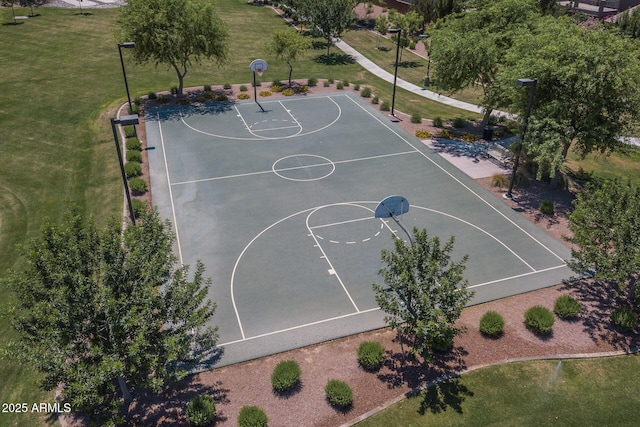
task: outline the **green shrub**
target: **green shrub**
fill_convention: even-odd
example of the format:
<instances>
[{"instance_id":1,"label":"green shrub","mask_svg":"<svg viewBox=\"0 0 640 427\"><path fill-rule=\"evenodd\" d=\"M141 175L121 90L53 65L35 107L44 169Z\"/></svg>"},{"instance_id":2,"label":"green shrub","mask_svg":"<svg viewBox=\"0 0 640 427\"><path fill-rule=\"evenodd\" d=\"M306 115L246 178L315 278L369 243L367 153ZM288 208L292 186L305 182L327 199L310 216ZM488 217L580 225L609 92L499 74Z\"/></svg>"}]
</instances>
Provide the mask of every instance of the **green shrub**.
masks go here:
<instances>
[{"instance_id":1,"label":"green shrub","mask_svg":"<svg viewBox=\"0 0 640 427\"><path fill-rule=\"evenodd\" d=\"M228 101L228 96L224 94L217 94L215 98L216 101L224 102Z\"/></svg>"},{"instance_id":2,"label":"green shrub","mask_svg":"<svg viewBox=\"0 0 640 427\"><path fill-rule=\"evenodd\" d=\"M308 91L308 86L304 85L297 87L297 91L300 93L307 93Z\"/></svg>"},{"instance_id":3,"label":"green shrub","mask_svg":"<svg viewBox=\"0 0 640 427\"><path fill-rule=\"evenodd\" d=\"M282 90L282 94L285 96L292 96L294 93L293 89L289 88Z\"/></svg>"},{"instance_id":4,"label":"green shrub","mask_svg":"<svg viewBox=\"0 0 640 427\"><path fill-rule=\"evenodd\" d=\"M458 118L453 119L452 123L453 127L458 128L463 128L465 127L467 122L466 121L464 118L456 117Z\"/></svg>"},{"instance_id":5,"label":"green shrub","mask_svg":"<svg viewBox=\"0 0 640 427\"><path fill-rule=\"evenodd\" d=\"M180 98L176 101L178 105L188 105L190 104L190 100L187 98Z\"/></svg>"},{"instance_id":6,"label":"green shrub","mask_svg":"<svg viewBox=\"0 0 640 427\"><path fill-rule=\"evenodd\" d=\"M625 306L616 308L611 315L611 321L614 326L627 330L635 329L638 325L638 316L631 307Z\"/></svg>"},{"instance_id":7,"label":"green shrub","mask_svg":"<svg viewBox=\"0 0 640 427\"><path fill-rule=\"evenodd\" d=\"M248 91L248 87L245 85L241 85L239 89L241 92L245 92Z\"/></svg>"},{"instance_id":8,"label":"green shrub","mask_svg":"<svg viewBox=\"0 0 640 427\"><path fill-rule=\"evenodd\" d=\"M428 131L423 129L420 129L415 131L415 136L420 139L430 139L432 138L432 134Z\"/></svg>"},{"instance_id":9,"label":"green shrub","mask_svg":"<svg viewBox=\"0 0 640 427\"><path fill-rule=\"evenodd\" d=\"M498 312L494 311L488 311L480 318L479 328L482 333L488 336L495 337L499 336L502 334L505 323L504 319Z\"/></svg>"},{"instance_id":10,"label":"green shrub","mask_svg":"<svg viewBox=\"0 0 640 427\"><path fill-rule=\"evenodd\" d=\"M331 405L343 408L346 408L352 405L353 401L353 393L351 388L346 382L334 379L329 380L325 387L325 393Z\"/></svg>"},{"instance_id":11,"label":"green shrub","mask_svg":"<svg viewBox=\"0 0 640 427\"><path fill-rule=\"evenodd\" d=\"M545 307L537 305L530 308L525 312L525 324L536 333L541 334L546 334L551 332L555 319L553 313Z\"/></svg>"},{"instance_id":12,"label":"green shrub","mask_svg":"<svg viewBox=\"0 0 640 427\"><path fill-rule=\"evenodd\" d=\"M439 137L448 139L452 139L456 137L456 133L448 129L442 129L439 133Z\"/></svg>"},{"instance_id":13,"label":"green shrub","mask_svg":"<svg viewBox=\"0 0 640 427\"><path fill-rule=\"evenodd\" d=\"M211 423L215 419L216 411L214 399L208 395L199 395L190 400L187 406L186 415L190 423L195 426L205 426Z\"/></svg>"},{"instance_id":14,"label":"green shrub","mask_svg":"<svg viewBox=\"0 0 640 427\"><path fill-rule=\"evenodd\" d=\"M343 87L349 87L350 83L347 79L343 79L342 82Z\"/></svg>"},{"instance_id":15,"label":"green shrub","mask_svg":"<svg viewBox=\"0 0 640 427\"><path fill-rule=\"evenodd\" d=\"M259 92L260 96L265 97L271 96L272 94L272 92L268 90L264 90Z\"/></svg>"},{"instance_id":16,"label":"green shrub","mask_svg":"<svg viewBox=\"0 0 640 427\"><path fill-rule=\"evenodd\" d=\"M272 86L271 84L272 88L274 86L278 86L282 87L283 85L280 80L276 80L278 79L272 81Z\"/></svg>"},{"instance_id":17,"label":"green shrub","mask_svg":"<svg viewBox=\"0 0 640 427\"><path fill-rule=\"evenodd\" d=\"M142 155L140 151L136 150L127 150L126 157L126 161L129 162L133 161L137 162L142 163Z\"/></svg>"},{"instance_id":18,"label":"green shrub","mask_svg":"<svg viewBox=\"0 0 640 427\"><path fill-rule=\"evenodd\" d=\"M498 173L491 175L491 185L494 187L502 188L507 187L509 183L509 179L507 175L499 173Z\"/></svg>"},{"instance_id":19,"label":"green shrub","mask_svg":"<svg viewBox=\"0 0 640 427\"><path fill-rule=\"evenodd\" d=\"M411 123L418 124L419 124L422 122L422 118L419 112L413 112L411 116Z\"/></svg>"},{"instance_id":20,"label":"green shrub","mask_svg":"<svg viewBox=\"0 0 640 427\"><path fill-rule=\"evenodd\" d=\"M281 362L275 367L271 376L271 383L274 390L281 393L291 390L299 384L301 372L300 368L297 362L293 360L286 360Z\"/></svg>"},{"instance_id":21,"label":"green shrub","mask_svg":"<svg viewBox=\"0 0 640 427\"><path fill-rule=\"evenodd\" d=\"M144 105L144 101L143 98L139 97L136 97L134 100L134 104L138 106L142 105L143 103Z\"/></svg>"},{"instance_id":22,"label":"green shrub","mask_svg":"<svg viewBox=\"0 0 640 427\"><path fill-rule=\"evenodd\" d=\"M390 111L390 102L385 100L386 101L383 101L380 107L380 110L383 111Z\"/></svg>"},{"instance_id":23,"label":"green shrub","mask_svg":"<svg viewBox=\"0 0 640 427\"><path fill-rule=\"evenodd\" d=\"M324 81L323 86L325 87L329 87L330 85L329 81Z\"/></svg>"},{"instance_id":24,"label":"green shrub","mask_svg":"<svg viewBox=\"0 0 640 427\"><path fill-rule=\"evenodd\" d=\"M329 84L333 84L334 82L334 78L330 78L327 80Z\"/></svg>"},{"instance_id":25,"label":"green shrub","mask_svg":"<svg viewBox=\"0 0 640 427\"><path fill-rule=\"evenodd\" d=\"M336 89L341 90L344 88L344 87L342 82L338 82L336 85Z\"/></svg>"},{"instance_id":26,"label":"green shrub","mask_svg":"<svg viewBox=\"0 0 640 427\"><path fill-rule=\"evenodd\" d=\"M159 104L167 104L171 102L171 98L162 96L164 97L161 97L159 98L155 101Z\"/></svg>"},{"instance_id":27,"label":"green shrub","mask_svg":"<svg viewBox=\"0 0 640 427\"><path fill-rule=\"evenodd\" d=\"M371 97L372 93L371 88L367 87L364 87L361 91L360 93L362 97L367 98Z\"/></svg>"},{"instance_id":28,"label":"green shrub","mask_svg":"<svg viewBox=\"0 0 640 427\"><path fill-rule=\"evenodd\" d=\"M148 95L148 99L153 100L157 99L157 94L154 92L149 92Z\"/></svg>"},{"instance_id":29,"label":"green shrub","mask_svg":"<svg viewBox=\"0 0 640 427\"><path fill-rule=\"evenodd\" d=\"M211 92L212 90L211 85L207 85L209 84L205 85L204 86L203 88L205 92Z\"/></svg>"},{"instance_id":30,"label":"green shrub","mask_svg":"<svg viewBox=\"0 0 640 427\"><path fill-rule=\"evenodd\" d=\"M353 88L355 91L359 91L360 89L360 84L354 84Z\"/></svg>"},{"instance_id":31,"label":"green shrub","mask_svg":"<svg viewBox=\"0 0 640 427\"><path fill-rule=\"evenodd\" d=\"M460 138L462 141L469 142L474 142L478 140L478 137L475 135L470 133L466 133L462 135L461 134Z\"/></svg>"},{"instance_id":32,"label":"green shrub","mask_svg":"<svg viewBox=\"0 0 640 427\"><path fill-rule=\"evenodd\" d=\"M578 316L582 308L580 302L571 296L566 294L560 296L555 300L554 305L554 311L557 316L564 319L569 319L574 318Z\"/></svg>"},{"instance_id":33,"label":"green shrub","mask_svg":"<svg viewBox=\"0 0 640 427\"><path fill-rule=\"evenodd\" d=\"M373 97L371 102L373 103L371 104L378 104L379 102L379 98L377 95Z\"/></svg>"},{"instance_id":34,"label":"green shrub","mask_svg":"<svg viewBox=\"0 0 640 427\"><path fill-rule=\"evenodd\" d=\"M148 188L145 180L139 177L134 177L129 180L129 187L132 192L133 193L142 194L146 193Z\"/></svg>"},{"instance_id":35,"label":"green shrub","mask_svg":"<svg viewBox=\"0 0 640 427\"><path fill-rule=\"evenodd\" d=\"M312 87L313 87L317 86L318 80L317 78L313 77L311 78L309 78L307 82L307 86Z\"/></svg>"},{"instance_id":36,"label":"green shrub","mask_svg":"<svg viewBox=\"0 0 640 427\"><path fill-rule=\"evenodd\" d=\"M238 427L268 427L268 418L264 411L260 408L256 406L243 406L240 411L238 417Z\"/></svg>"},{"instance_id":37,"label":"green shrub","mask_svg":"<svg viewBox=\"0 0 640 427\"><path fill-rule=\"evenodd\" d=\"M374 371L380 369L384 360L384 348L379 342L369 341L365 341L360 344L357 350L357 356L359 364L367 371Z\"/></svg>"},{"instance_id":38,"label":"green shrub","mask_svg":"<svg viewBox=\"0 0 640 427\"><path fill-rule=\"evenodd\" d=\"M126 146L127 150L135 150L140 151L141 149L141 144L138 138L134 137L130 138L128 138L126 142Z\"/></svg>"},{"instance_id":39,"label":"green shrub","mask_svg":"<svg viewBox=\"0 0 640 427\"><path fill-rule=\"evenodd\" d=\"M260 87L262 83L261 82L259 79L256 79L254 84L252 81L252 87Z\"/></svg>"},{"instance_id":40,"label":"green shrub","mask_svg":"<svg viewBox=\"0 0 640 427\"><path fill-rule=\"evenodd\" d=\"M139 162L127 162L124 167L126 176L129 177L134 177L139 176L142 172L141 166Z\"/></svg>"},{"instance_id":41,"label":"green shrub","mask_svg":"<svg viewBox=\"0 0 640 427\"><path fill-rule=\"evenodd\" d=\"M433 124L435 127L442 128L443 126L443 119L440 117L435 117L433 120Z\"/></svg>"},{"instance_id":42,"label":"green shrub","mask_svg":"<svg viewBox=\"0 0 640 427\"><path fill-rule=\"evenodd\" d=\"M177 95L179 92L179 88L176 86L172 86L170 89L170 93L173 95Z\"/></svg>"},{"instance_id":43,"label":"green shrub","mask_svg":"<svg viewBox=\"0 0 640 427\"><path fill-rule=\"evenodd\" d=\"M250 95L246 93L241 93L237 95L237 98L243 100L250 99Z\"/></svg>"},{"instance_id":44,"label":"green shrub","mask_svg":"<svg viewBox=\"0 0 640 427\"><path fill-rule=\"evenodd\" d=\"M224 83L223 88L226 90L230 90L232 87L233 86L229 83Z\"/></svg>"},{"instance_id":45,"label":"green shrub","mask_svg":"<svg viewBox=\"0 0 640 427\"><path fill-rule=\"evenodd\" d=\"M438 335L433 338L431 342L431 346L435 351L444 352L449 351L453 347L454 339L454 331L451 329L446 329Z\"/></svg>"},{"instance_id":46,"label":"green shrub","mask_svg":"<svg viewBox=\"0 0 640 427\"><path fill-rule=\"evenodd\" d=\"M135 137L136 135L136 131L134 125L126 125L128 126L124 126L124 128L125 136L128 138Z\"/></svg>"},{"instance_id":47,"label":"green shrub","mask_svg":"<svg viewBox=\"0 0 640 427\"><path fill-rule=\"evenodd\" d=\"M138 218L142 216L146 213L148 209L148 205L144 202L141 200L137 199L133 198L135 199L132 199L132 205L135 217Z\"/></svg>"},{"instance_id":48,"label":"green shrub","mask_svg":"<svg viewBox=\"0 0 640 427\"><path fill-rule=\"evenodd\" d=\"M549 215L553 215L555 211L555 203L552 201L544 199L545 200L541 200L540 204L539 209L542 214Z\"/></svg>"},{"instance_id":49,"label":"green shrub","mask_svg":"<svg viewBox=\"0 0 640 427\"><path fill-rule=\"evenodd\" d=\"M415 50L416 46L416 42L414 41L410 41L409 45L409 49L414 50Z\"/></svg>"},{"instance_id":50,"label":"green shrub","mask_svg":"<svg viewBox=\"0 0 640 427\"><path fill-rule=\"evenodd\" d=\"M128 107L128 111L130 115L138 114L140 113L140 109L138 105L133 104L129 109Z\"/></svg>"}]
</instances>

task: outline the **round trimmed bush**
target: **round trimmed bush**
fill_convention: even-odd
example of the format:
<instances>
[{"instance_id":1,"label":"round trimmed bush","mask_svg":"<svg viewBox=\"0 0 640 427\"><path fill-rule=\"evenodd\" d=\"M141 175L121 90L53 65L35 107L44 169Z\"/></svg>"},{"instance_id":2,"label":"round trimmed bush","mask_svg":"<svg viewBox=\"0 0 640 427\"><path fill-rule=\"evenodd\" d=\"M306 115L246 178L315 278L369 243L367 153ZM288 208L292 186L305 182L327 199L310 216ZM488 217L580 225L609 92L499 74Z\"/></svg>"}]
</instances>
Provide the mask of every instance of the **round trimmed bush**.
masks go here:
<instances>
[{"instance_id":1,"label":"round trimmed bush","mask_svg":"<svg viewBox=\"0 0 640 427\"><path fill-rule=\"evenodd\" d=\"M466 125L466 121L464 118L456 117L458 118L454 118L452 122L453 127L458 128L464 128Z\"/></svg>"},{"instance_id":2,"label":"round trimmed bush","mask_svg":"<svg viewBox=\"0 0 640 427\"><path fill-rule=\"evenodd\" d=\"M411 114L411 120L410 118L411 123L415 124L419 124L422 122L422 118L419 112L413 112L412 116Z\"/></svg>"},{"instance_id":3,"label":"round trimmed bush","mask_svg":"<svg viewBox=\"0 0 640 427\"><path fill-rule=\"evenodd\" d=\"M127 138L131 138L136 136L136 131L134 125L127 125L123 127L124 129L125 135Z\"/></svg>"},{"instance_id":4,"label":"round trimmed bush","mask_svg":"<svg viewBox=\"0 0 640 427\"><path fill-rule=\"evenodd\" d=\"M503 329L505 324L505 320L498 312L494 311L488 311L480 318L479 328L482 333L486 335L491 337L495 337L499 336L503 333Z\"/></svg>"},{"instance_id":5,"label":"round trimmed bush","mask_svg":"<svg viewBox=\"0 0 640 427\"><path fill-rule=\"evenodd\" d=\"M384 359L384 348L378 341L365 341L360 344L357 350L357 355L358 361L363 368L368 371L373 371L377 370L382 366Z\"/></svg>"},{"instance_id":6,"label":"round trimmed bush","mask_svg":"<svg viewBox=\"0 0 640 427\"><path fill-rule=\"evenodd\" d=\"M141 149L141 144L138 138L132 137L134 138L128 138L126 142L126 146L127 150L135 150L140 151Z\"/></svg>"},{"instance_id":7,"label":"round trimmed bush","mask_svg":"<svg viewBox=\"0 0 640 427\"><path fill-rule=\"evenodd\" d=\"M553 201L544 199L540 201L539 209L542 214L549 215L553 215L555 211L555 204Z\"/></svg>"},{"instance_id":8,"label":"round trimmed bush","mask_svg":"<svg viewBox=\"0 0 640 427\"><path fill-rule=\"evenodd\" d=\"M390 111L390 106L391 108L390 102L385 100L386 101L383 101L380 107L380 110L383 111Z\"/></svg>"},{"instance_id":9,"label":"round trimmed bush","mask_svg":"<svg viewBox=\"0 0 640 427\"><path fill-rule=\"evenodd\" d=\"M245 85L241 85L239 89L240 89L241 92L245 92L248 91L248 87Z\"/></svg>"},{"instance_id":10,"label":"round trimmed bush","mask_svg":"<svg viewBox=\"0 0 640 427\"><path fill-rule=\"evenodd\" d=\"M224 83L223 88L223 89L227 90L232 89L232 85L229 83Z\"/></svg>"},{"instance_id":11,"label":"round trimmed bush","mask_svg":"<svg viewBox=\"0 0 640 427\"><path fill-rule=\"evenodd\" d=\"M292 96L294 93L293 89L289 88L282 90L282 94L285 96Z\"/></svg>"},{"instance_id":12,"label":"round trimmed bush","mask_svg":"<svg viewBox=\"0 0 640 427\"><path fill-rule=\"evenodd\" d=\"M635 329L638 325L638 315L634 312L632 308L627 306L617 307L612 313L611 316L611 321L614 326L627 330Z\"/></svg>"},{"instance_id":13,"label":"round trimmed bush","mask_svg":"<svg viewBox=\"0 0 640 427\"><path fill-rule=\"evenodd\" d=\"M126 176L130 178L131 177L135 177L141 175L142 171L141 166L139 162L127 162L124 167Z\"/></svg>"},{"instance_id":14,"label":"round trimmed bush","mask_svg":"<svg viewBox=\"0 0 640 427\"><path fill-rule=\"evenodd\" d=\"M299 384L301 372L300 368L297 362L293 360L281 361L275 368L271 376L271 383L274 390L282 393L291 390Z\"/></svg>"},{"instance_id":15,"label":"round trimmed bush","mask_svg":"<svg viewBox=\"0 0 640 427\"><path fill-rule=\"evenodd\" d=\"M264 90L259 92L259 95L263 97L267 97L272 95L272 92L269 90Z\"/></svg>"},{"instance_id":16,"label":"round trimmed bush","mask_svg":"<svg viewBox=\"0 0 640 427\"><path fill-rule=\"evenodd\" d=\"M555 300L554 305L554 311L557 316L563 319L569 319L574 318L578 316L582 308L580 302L571 296L566 294L560 296Z\"/></svg>"},{"instance_id":17,"label":"round trimmed bush","mask_svg":"<svg viewBox=\"0 0 640 427\"><path fill-rule=\"evenodd\" d=\"M342 82L338 82L336 85L336 89L341 90L345 87L344 86Z\"/></svg>"},{"instance_id":18,"label":"round trimmed bush","mask_svg":"<svg viewBox=\"0 0 640 427\"><path fill-rule=\"evenodd\" d=\"M148 209L148 205L146 203L141 200L137 199L132 199L132 205L135 217L138 218L142 216L146 213Z\"/></svg>"},{"instance_id":19,"label":"round trimmed bush","mask_svg":"<svg viewBox=\"0 0 640 427\"><path fill-rule=\"evenodd\" d=\"M147 184L145 180L139 177L134 177L129 180L129 186L132 192L135 193L142 194L146 193L147 189Z\"/></svg>"},{"instance_id":20,"label":"round trimmed bush","mask_svg":"<svg viewBox=\"0 0 640 427\"><path fill-rule=\"evenodd\" d=\"M256 406L243 406L240 411L238 418L238 427L268 427L268 418L264 411L260 408Z\"/></svg>"},{"instance_id":21,"label":"round trimmed bush","mask_svg":"<svg viewBox=\"0 0 640 427\"><path fill-rule=\"evenodd\" d=\"M351 388L346 382L339 380L333 379L328 381L327 385L325 387L325 393L330 403L334 406L345 408L351 406L353 402L353 393Z\"/></svg>"},{"instance_id":22,"label":"round trimmed bush","mask_svg":"<svg viewBox=\"0 0 640 427\"><path fill-rule=\"evenodd\" d=\"M433 124L434 126L439 128L443 127L443 119L440 117L435 117L433 120Z\"/></svg>"},{"instance_id":23,"label":"round trimmed bush","mask_svg":"<svg viewBox=\"0 0 640 427\"><path fill-rule=\"evenodd\" d=\"M525 324L536 333L541 334L546 334L551 332L555 319L553 313L545 307L537 305L530 308L525 312Z\"/></svg>"},{"instance_id":24,"label":"round trimmed bush","mask_svg":"<svg viewBox=\"0 0 640 427\"><path fill-rule=\"evenodd\" d=\"M141 151L137 150L128 150L126 154L126 160L127 162L134 161L141 163L142 162L142 158Z\"/></svg>"},{"instance_id":25,"label":"round trimmed bush","mask_svg":"<svg viewBox=\"0 0 640 427\"><path fill-rule=\"evenodd\" d=\"M215 403L213 397L206 395L199 395L190 400L187 406L186 415L191 424L195 426L204 426L210 424L215 419L216 413Z\"/></svg>"},{"instance_id":26,"label":"round trimmed bush","mask_svg":"<svg viewBox=\"0 0 640 427\"><path fill-rule=\"evenodd\" d=\"M317 86L318 80L317 78L313 77L308 79L307 84L309 87L313 87Z\"/></svg>"},{"instance_id":27,"label":"round trimmed bush","mask_svg":"<svg viewBox=\"0 0 640 427\"><path fill-rule=\"evenodd\" d=\"M373 103L371 104L379 104L379 98L377 95L373 97L371 102Z\"/></svg>"},{"instance_id":28,"label":"round trimmed bush","mask_svg":"<svg viewBox=\"0 0 640 427\"><path fill-rule=\"evenodd\" d=\"M372 93L371 88L367 87L363 87L365 88L362 88L361 93L360 91L362 97L367 98L371 97Z\"/></svg>"},{"instance_id":29,"label":"round trimmed bush","mask_svg":"<svg viewBox=\"0 0 640 427\"><path fill-rule=\"evenodd\" d=\"M237 95L237 98L243 100L250 99L250 95L246 93L241 93Z\"/></svg>"}]
</instances>

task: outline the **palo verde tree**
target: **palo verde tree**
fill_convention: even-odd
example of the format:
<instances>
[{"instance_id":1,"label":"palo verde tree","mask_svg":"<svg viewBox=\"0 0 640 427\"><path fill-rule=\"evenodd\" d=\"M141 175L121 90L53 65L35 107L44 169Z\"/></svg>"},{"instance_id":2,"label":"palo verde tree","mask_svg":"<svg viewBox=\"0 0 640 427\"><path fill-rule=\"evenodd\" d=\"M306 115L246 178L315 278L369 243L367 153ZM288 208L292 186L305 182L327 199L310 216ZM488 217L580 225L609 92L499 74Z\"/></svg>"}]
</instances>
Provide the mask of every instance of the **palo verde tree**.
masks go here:
<instances>
[{"instance_id":1,"label":"palo verde tree","mask_svg":"<svg viewBox=\"0 0 640 427\"><path fill-rule=\"evenodd\" d=\"M330 48L333 44L333 39L341 37L344 32L350 28L354 18L353 10L357 4L359 0L299 0L298 10L310 21L311 25L315 26L322 34L327 43L327 57L329 54Z\"/></svg>"},{"instance_id":2,"label":"palo verde tree","mask_svg":"<svg viewBox=\"0 0 640 427\"><path fill-rule=\"evenodd\" d=\"M301 54L306 50L310 49L312 45L308 37L303 37L296 29L285 29L281 30L278 30L273 33L271 41L267 50L277 58L285 60L289 67L289 74L288 78L289 82L289 87L291 87L292 74L293 68L291 62L296 60L297 56Z\"/></svg>"},{"instance_id":3,"label":"palo verde tree","mask_svg":"<svg viewBox=\"0 0 640 427\"><path fill-rule=\"evenodd\" d=\"M621 292L625 291L630 283L629 295L633 296L636 288L635 283L640 270L640 188L629 183L623 183L616 180L588 186L584 192L578 194L574 203L574 209L569 218L569 228L573 236L568 240L579 248L571 250L573 259L570 265L574 270L579 272L592 271L596 279L617 282Z\"/></svg>"},{"instance_id":4,"label":"palo verde tree","mask_svg":"<svg viewBox=\"0 0 640 427\"><path fill-rule=\"evenodd\" d=\"M571 148L582 155L595 151L608 152L620 146L619 139L632 129L640 114L640 56L628 53L636 49L634 41L623 38L599 25L586 28L575 24L569 18L545 16L539 19L532 31L515 36L496 79L496 85L503 94L511 100L512 111L522 111L528 94L515 84L516 78L538 78L533 109L525 143L528 151L540 166L540 173L547 172L553 177L557 175Z\"/></svg>"},{"instance_id":5,"label":"palo verde tree","mask_svg":"<svg viewBox=\"0 0 640 427\"><path fill-rule=\"evenodd\" d=\"M442 247L438 237L429 238L426 230L413 229L415 244L407 245L404 240L394 236L394 251L383 249L381 257L386 266L378 272L384 281L384 285L373 283L376 300L382 311L386 313L384 320L392 328L396 330L401 342L407 339L412 343L412 352L420 354L431 362L434 358L434 350L450 345L462 331L454 325L468 301L473 296L473 292L467 289L467 281L463 276L467 255L457 262L450 260L454 242L453 237Z\"/></svg>"},{"instance_id":6,"label":"palo verde tree","mask_svg":"<svg viewBox=\"0 0 640 427\"><path fill-rule=\"evenodd\" d=\"M193 62L199 63L204 59L213 59L219 64L226 62L228 49L228 33L225 23L219 18L212 2L204 0L128 0L128 7L123 7L118 22L122 28L118 37L122 41L128 41L137 43L133 52L135 60L139 63L153 62L157 66L161 64L169 66L176 72L179 82L178 93L183 94L184 78Z\"/></svg>"},{"instance_id":7,"label":"palo verde tree","mask_svg":"<svg viewBox=\"0 0 640 427\"><path fill-rule=\"evenodd\" d=\"M175 269L176 259L172 252L173 238L169 222L162 222L155 210L143 215L135 225L129 224L123 231L121 221L113 220L102 230L76 210L69 211L62 225L47 224L42 229L41 236L32 241L26 253L26 269L21 272L13 272L8 280L9 287L17 293L14 324L20 338L10 346L17 356L27 361L44 374L44 387L50 390L62 385L62 396L77 412L85 412L96 423L103 425L118 424L123 400L126 408L131 400L130 390L150 389L156 392L171 381L184 377L188 366L214 354L217 332L209 323L215 311L215 304L206 298L210 281L204 277L204 267L199 261L191 280L186 266Z\"/></svg>"}]
</instances>

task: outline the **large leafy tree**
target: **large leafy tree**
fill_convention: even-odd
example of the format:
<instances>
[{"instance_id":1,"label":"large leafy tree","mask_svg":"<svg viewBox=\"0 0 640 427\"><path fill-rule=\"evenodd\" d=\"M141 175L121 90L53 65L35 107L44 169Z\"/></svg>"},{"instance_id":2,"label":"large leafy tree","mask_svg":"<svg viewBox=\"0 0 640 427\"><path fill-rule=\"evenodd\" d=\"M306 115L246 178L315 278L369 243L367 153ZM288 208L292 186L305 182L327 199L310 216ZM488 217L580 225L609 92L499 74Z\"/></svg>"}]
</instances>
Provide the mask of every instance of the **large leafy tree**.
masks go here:
<instances>
[{"instance_id":1,"label":"large leafy tree","mask_svg":"<svg viewBox=\"0 0 640 427\"><path fill-rule=\"evenodd\" d=\"M461 12L463 8L463 0L415 0L411 7L416 12L423 18L423 26L431 22L435 22L439 19L451 14Z\"/></svg>"},{"instance_id":2,"label":"large leafy tree","mask_svg":"<svg viewBox=\"0 0 640 427\"><path fill-rule=\"evenodd\" d=\"M500 107L504 103L501 91L495 90L494 83L498 73L504 62L504 56L511 46L513 37L520 32L526 32L539 17L536 0L499 0L488 2L480 2L477 9L469 11L458 17L449 17L437 23L432 32L429 54L432 61L432 69L435 82L441 90L453 93L471 86L479 86L483 91L482 103L485 113L483 124L486 124L493 109Z\"/></svg>"},{"instance_id":3,"label":"large leafy tree","mask_svg":"<svg viewBox=\"0 0 640 427\"><path fill-rule=\"evenodd\" d=\"M186 376L186 367L212 354L217 340L217 329L208 325L214 313L215 304L207 299L209 280L203 276L204 266L199 262L191 280L187 266L175 269L176 258L172 253L173 238L169 223L161 221L156 210L142 216L136 225L129 224L123 232L121 222L114 220L101 230L75 210L68 213L62 225L45 225L39 238L35 239L26 253L26 269L22 272L13 272L8 283L17 294L16 317L14 323L21 339L12 345L17 355L31 363L44 374L44 388L51 389L63 385L62 396L77 411L84 411L99 425L117 424L122 398L127 405L132 398L129 390L138 391L143 388L158 390L168 382Z\"/></svg>"},{"instance_id":4,"label":"large leafy tree","mask_svg":"<svg viewBox=\"0 0 640 427\"><path fill-rule=\"evenodd\" d=\"M359 0L299 0L294 3L298 5L298 10L320 31L327 42L327 55L329 55L330 48L333 44L333 39L341 37L344 32L349 29L353 21L353 11Z\"/></svg>"},{"instance_id":5,"label":"large leafy tree","mask_svg":"<svg viewBox=\"0 0 640 427\"><path fill-rule=\"evenodd\" d=\"M453 237L442 247L438 237L429 238L427 231L414 228L413 232L415 243L411 245L406 244L404 240L394 236L394 251L383 249L381 257L386 266L379 271L384 281L384 285L373 283L376 300L382 311L386 313L384 320L392 328L396 330L401 341L407 339L412 342L412 351L422 355L428 360L434 360L434 350L452 343L454 337L462 332L454 323L459 317L463 309L474 293L467 289L467 281L463 276L467 255L457 262L450 260L454 242Z\"/></svg>"},{"instance_id":6,"label":"large leafy tree","mask_svg":"<svg viewBox=\"0 0 640 427\"><path fill-rule=\"evenodd\" d=\"M296 58L306 50L310 49L312 45L308 37L302 36L299 32L294 29L284 29L282 30L278 30L273 33L271 41L268 47L269 52L273 54L277 58L285 60L289 67L289 74L288 78L289 82L289 87L291 87L291 83L293 68L291 62L296 60Z\"/></svg>"},{"instance_id":7,"label":"large leafy tree","mask_svg":"<svg viewBox=\"0 0 640 427\"><path fill-rule=\"evenodd\" d=\"M134 57L138 63L152 62L157 66L161 64L169 66L176 72L179 81L178 92L182 94L184 79L193 62L200 63L202 59L215 59L220 65L226 61L228 49L228 32L224 23L217 14L213 2L205 0L128 0L128 7L123 7L118 21L121 27L120 40L135 42Z\"/></svg>"},{"instance_id":8,"label":"large leafy tree","mask_svg":"<svg viewBox=\"0 0 640 427\"><path fill-rule=\"evenodd\" d=\"M591 185L578 195L574 203L574 209L569 218L569 228L573 236L568 239L578 247L572 250L573 260L570 265L574 270L581 272L592 271L596 279L616 281L623 292L629 283L635 283L635 279L640 271L640 188L628 183L624 184L617 180L604 182L599 185ZM633 294L635 286L631 288Z\"/></svg>"},{"instance_id":9,"label":"large leafy tree","mask_svg":"<svg viewBox=\"0 0 640 427\"><path fill-rule=\"evenodd\" d=\"M554 177L564 162L571 147L581 154L586 154L595 150L605 152L615 149L620 145L619 138L627 133L640 115L640 60L633 43L600 26L586 28L574 24L571 20L547 16L540 19L533 30L515 37L502 65L496 84L502 93L511 100L512 110L521 112L526 104L527 93L515 85L516 79L525 77L538 79L534 106L525 143L528 151L541 166L540 172L548 171Z\"/></svg>"}]
</instances>

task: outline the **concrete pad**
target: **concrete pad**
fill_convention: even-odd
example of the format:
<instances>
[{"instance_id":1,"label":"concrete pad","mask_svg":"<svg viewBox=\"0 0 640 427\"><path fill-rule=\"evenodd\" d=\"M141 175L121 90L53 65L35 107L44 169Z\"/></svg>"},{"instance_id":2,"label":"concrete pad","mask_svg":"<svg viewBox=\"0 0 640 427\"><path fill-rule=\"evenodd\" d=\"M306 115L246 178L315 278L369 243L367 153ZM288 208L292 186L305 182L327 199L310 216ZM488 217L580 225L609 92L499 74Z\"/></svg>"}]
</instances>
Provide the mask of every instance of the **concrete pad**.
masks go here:
<instances>
[{"instance_id":1,"label":"concrete pad","mask_svg":"<svg viewBox=\"0 0 640 427\"><path fill-rule=\"evenodd\" d=\"M438 150L438 148L434 146L434 140L428 139L430 140L422 140L422 143L428 147L437 151L440 156L473 179L477 179L490 177L496 174L504 174L509 173L510 169L499 166L489 160L475 157L470 157L462 155L456 155Z\"/></svg>"}]
</instances>

